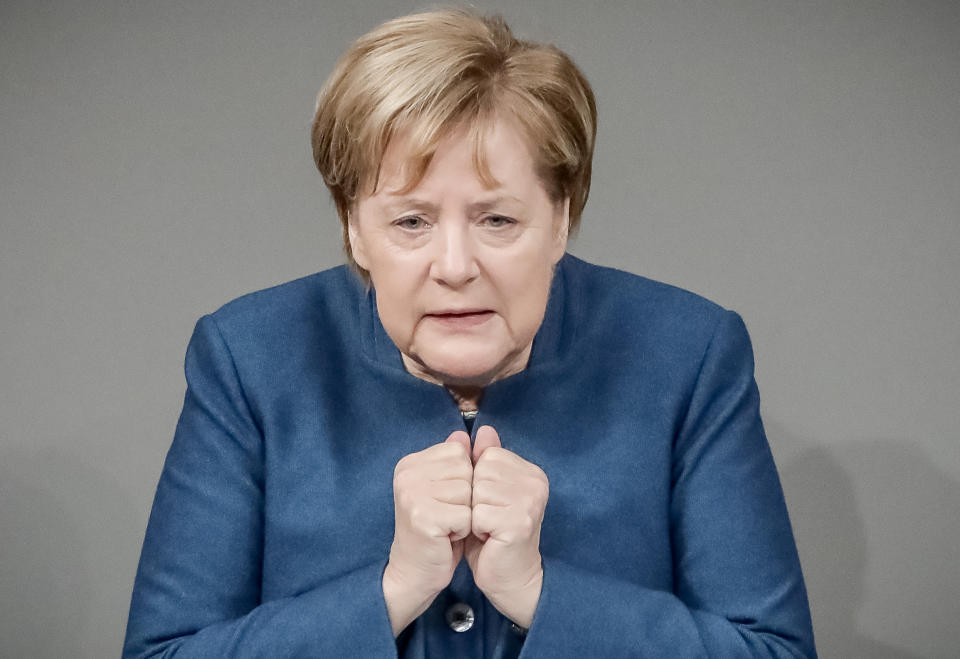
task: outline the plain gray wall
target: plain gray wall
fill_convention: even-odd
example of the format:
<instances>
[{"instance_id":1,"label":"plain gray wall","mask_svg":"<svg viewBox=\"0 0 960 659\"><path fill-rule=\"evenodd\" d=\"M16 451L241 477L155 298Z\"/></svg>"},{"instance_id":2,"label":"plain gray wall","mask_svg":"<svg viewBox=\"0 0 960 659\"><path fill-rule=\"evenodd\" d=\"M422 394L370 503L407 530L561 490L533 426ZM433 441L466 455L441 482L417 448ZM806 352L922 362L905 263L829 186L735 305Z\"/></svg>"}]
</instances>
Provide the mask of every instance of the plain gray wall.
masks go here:
<instances>
[{"instance_id":1,"label":"plain gray wall","mask_svg":"<svg viewBox=\"0 0 960 659\"><path fill-rule=\"evenodd\" d=\"M956 1L662 2L488 2L480 7L504 12L518 34L557 42L576 59L596 87L601 119L593 191L573 253L697 291L743 314L754 340L764 416L786 492L807 579L821 654L826 657L956 657L960 586L960 4ZM152 496L182 401L184 351L195 320L235 296L341 263L337 221L311 160L307 134L316 92L349 40L388 18L420 7L412 2L91 2L4 0L0 5L0 653L4 657L118 656L134 574Z\"/></svg>"}]
</instances>

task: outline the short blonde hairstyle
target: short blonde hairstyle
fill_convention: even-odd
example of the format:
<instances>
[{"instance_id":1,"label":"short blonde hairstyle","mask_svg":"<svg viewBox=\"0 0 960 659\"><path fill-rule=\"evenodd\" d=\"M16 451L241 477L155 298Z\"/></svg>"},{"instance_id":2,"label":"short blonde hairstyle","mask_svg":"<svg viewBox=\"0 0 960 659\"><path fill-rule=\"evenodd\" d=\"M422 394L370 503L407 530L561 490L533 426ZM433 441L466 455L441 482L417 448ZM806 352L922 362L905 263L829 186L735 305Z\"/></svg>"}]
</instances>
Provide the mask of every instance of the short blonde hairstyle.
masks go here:
<instances>
[{"instance_id":1,"label":"short blonde hairstyle","mask_svg":"<svg viewBox=\"0 0 960 659\"><path fill-rule=\"evenodd\" d=\"M409 152L408 189L414 188L424 176L439 143L456 129L464 126L475 143L474 160L484 183L495 184L485 161L484 136L498 116L513 119L528 139L539 176L552 200L558 203L569 199L569 231L576 230L589 192L596 127L596 104L590 84L569 57L555 46L516 39L501 16L484 16L467 9L446 9L413 14L388 21L356 40L346 51L319 93L311 137L314 160L335 202L341 223L348 261L356 268L348 237L349 215L359 195L376 191L382 158L391 140L401 132Z\"/></svg>"}]
</instances>

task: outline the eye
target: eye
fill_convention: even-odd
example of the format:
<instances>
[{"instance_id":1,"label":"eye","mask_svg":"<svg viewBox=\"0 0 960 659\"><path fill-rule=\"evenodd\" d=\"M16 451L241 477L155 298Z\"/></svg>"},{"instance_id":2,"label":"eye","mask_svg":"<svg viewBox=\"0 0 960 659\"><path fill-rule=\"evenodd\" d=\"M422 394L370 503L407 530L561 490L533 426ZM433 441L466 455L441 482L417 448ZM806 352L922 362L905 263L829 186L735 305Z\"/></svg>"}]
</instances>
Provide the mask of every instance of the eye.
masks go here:
<instances>
[{"instance_id":1,"label":"eye","mask_svg":"<svg viewBox=\"0 0 960 659\"><path fill-rule=\"evenodd\" d=\"M394 225L409 231L416 231L426 227L426 222L420 216L406 216L395 221Z\"/></svg>"},{"instance_id":2,"label":"eye","mask_svg":"<svg viewBox=\"0 0 960 659\"><path fill-rule=\"evenodd\" d=\"M492 228L504 228L516 223L516 221L509 217L498 215L491 215L484 218L485 223Z\"/></svg>"}]
</instances>

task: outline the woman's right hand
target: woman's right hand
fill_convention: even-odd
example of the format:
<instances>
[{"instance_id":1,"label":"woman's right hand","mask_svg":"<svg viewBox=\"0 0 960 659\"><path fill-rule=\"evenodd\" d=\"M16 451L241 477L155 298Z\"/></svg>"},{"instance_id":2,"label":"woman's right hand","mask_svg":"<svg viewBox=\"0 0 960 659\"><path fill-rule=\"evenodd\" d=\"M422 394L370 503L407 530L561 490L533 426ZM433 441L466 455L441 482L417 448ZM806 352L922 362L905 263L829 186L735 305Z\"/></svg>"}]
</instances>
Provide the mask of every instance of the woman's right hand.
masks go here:
<instances>
[{"instance_id":1,"label":"woman's right hand","mask_svg":"<svg viewBox=\"0 0 960 659\"><path fill-rule=\"evenodd\" d=\"M395 468L393 484L395 511L395 533L382 583L385 600L393 631L395 636L427 609L439 592L448 585L463 554L463 541L471 532L472 463L470 455L470 438L464 431L455 431L442 443L403 457Z\"/></svg>"}]
</instances>

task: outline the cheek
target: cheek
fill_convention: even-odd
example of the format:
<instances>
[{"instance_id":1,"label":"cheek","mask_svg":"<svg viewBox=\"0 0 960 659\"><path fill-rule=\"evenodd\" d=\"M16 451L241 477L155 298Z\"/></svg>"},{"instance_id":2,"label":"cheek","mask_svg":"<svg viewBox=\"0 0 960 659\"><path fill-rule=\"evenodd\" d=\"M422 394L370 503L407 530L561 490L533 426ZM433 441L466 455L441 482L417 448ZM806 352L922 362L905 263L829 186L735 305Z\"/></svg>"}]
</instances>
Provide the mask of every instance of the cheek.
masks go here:
<instances>
[{"instance_id":1,"label":"cheek","mask_svg":"<svg viewBox=\"0 0 960 659\"><path fill-rule=\"evenodd\" d=\"M501 271L500 284L499 289L504 297L508 314L507 321L514 333L531 339L540 326L548 299L553 272L553 263L541 254L532 257L511 259Z\"/></svg>"},{"instance_id":2,"label":"cheek","mask_svg":"<svg viewBox=\"0 0 960 659\"><path fill-rule=\"evenodd\" d=\"M411 299L398 290L394 290L389 287L380 288L375 285L377 292L377 307L381 322L390 338L402 349L410 343L416 320L412 313L413 304Z\"/></svg>"},{"instance_id":3,"label":"cheek","mask_svg":"<svg viewBox=\"0 0 960 659\"><path fill-rule=\"evenodd\" d=\"M388 268L376 268L371 271L372 284L376 292L378 312L383 326L395 343L402 345L409 343L416 319L416 311L419 307L417 289L413 283L416 279L401 267L390 267Z\"/></svg>"}]
</instances>

